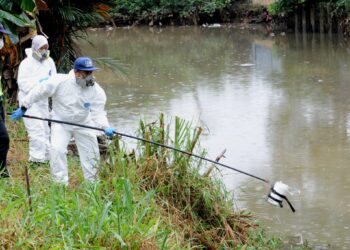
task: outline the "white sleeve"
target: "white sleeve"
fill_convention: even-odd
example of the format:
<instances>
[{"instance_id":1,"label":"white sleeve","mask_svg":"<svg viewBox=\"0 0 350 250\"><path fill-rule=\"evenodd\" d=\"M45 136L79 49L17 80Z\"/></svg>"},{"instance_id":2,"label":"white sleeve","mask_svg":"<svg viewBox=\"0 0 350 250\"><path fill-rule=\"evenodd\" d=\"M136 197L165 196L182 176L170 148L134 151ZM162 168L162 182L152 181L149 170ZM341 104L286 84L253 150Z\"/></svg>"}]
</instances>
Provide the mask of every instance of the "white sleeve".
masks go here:
<instances>
[{"instance_id":1,"label":"white sleeve","mask_svg":"<svg viewBox=\"0 0 350 250\"><path fill-rule=\"evenodd\" d=\"M107 98L105 93L103 89L96 83L95 85L96 93L94 101L91 106L91 116L93 121L99 128L103 128L104 129L110 126L107 118L107 113L105 109L105 106Z\"/></svg>"},{"instance_id":2,"label":"white sleeve","mask_svg":"<svg viewBox=\"0 0 350 250\"><path fill-rule=\"evenodd\" d=\"M35 103L40 100L53 96L58 86L62 81L62 74L57 74L41 82L41 84L37 84L35 88L30 91L26 96L23 101L23 106L27 108L29 108Z\"/></svg>"},{"instance_id":3,"label":"white sleeve","mask_svg":"<svg viewBox=\"0 0 350 250\"><path fill-rule=\"evenodd\" d=\"M17 82L18 82L18 89L26 94L32 89L34 89L37 84L37 76L32 73L30 65L30 61L26 60L24 60L19 66Z\"/></svg>"}]
</instances>

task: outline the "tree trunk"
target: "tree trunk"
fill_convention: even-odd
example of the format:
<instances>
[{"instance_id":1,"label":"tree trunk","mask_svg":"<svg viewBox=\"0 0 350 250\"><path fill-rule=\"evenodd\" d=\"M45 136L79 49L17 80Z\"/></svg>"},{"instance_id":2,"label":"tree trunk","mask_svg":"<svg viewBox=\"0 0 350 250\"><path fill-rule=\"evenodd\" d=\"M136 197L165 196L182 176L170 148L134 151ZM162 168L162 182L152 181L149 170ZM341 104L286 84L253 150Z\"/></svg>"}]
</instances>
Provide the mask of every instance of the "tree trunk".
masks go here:
<instances>
[{"instance_id":1,"label":"tree trunk","mask_svg":"<svg viewBox=\"0 0 350 250\"><path fill-rule=\"evenodd\" d=\"M315 33L315 7L313 4L310 8L310 21L312 32Z\"/></svg>"},{"instance_id":2,"label":"tree trunk","mask_svg":"<svg viewBox=\"0 0 350 250\"><path fill-rule=\"evenodd\" d=\"M2 89L4 94L7 99L9 104L15 104L17 100L17 93L18 87L16 79L17 79L17 74L19 62L19 46L13 45L10 40L8 36L4 36L5 46L0 50L2 65L1 72L2 85Z\"/></svg>"},{"instance_id":3,"label":"tree trunk","mask_svg":"<svg viewBox=\"0 0 350 250\"><path fill-rule=\"evenodd\" d=\"M296 8L294 13L294 17L295 29L295 33L298 33L299 31L299 26L298 13L298 9Z\"/></svg>"},{"instance_id":4,"label":"tree trunk","mask_svg":"<svg viewBox=\"0 0 350 250\"><path fill-rule=\"evenodd\" d=\"M307 31L306 29L307 29L306 13L305 7L307 6L303 5L302 8L302 31L304 35Z\"/></svg>"},{"instance_id":5,"label":"tree trunk","mask_svg":"<svg viewBox=\"0 0 350 250\"><path fill-rule=\"evenodd\" d=\"M320 33L324 33L324 8L322 4L319 6L320 10L319 22L320 26Z\"/></svg>"},{"instance_id":6,"label":"tree trunk","mask_svg":"<svg viewBox=\"0 0 350 250\"><path fill-rule=\"evenodd\" d=\"M330 4L327 4L327 20L328 32L330 36L332 33L332 20L331 11Z\"/></svg>"},{"instance_id":7,"label":"tree trunk","mask_svg":"<svg viewBox=\"0 0 350 250\"><path fill-rule=\"evenodd\" d=\"M190 17L192 17L192 21L195 26L198 26L199 21L199 17L197 13L195 13Z\"/></svg>"}]
</instances>

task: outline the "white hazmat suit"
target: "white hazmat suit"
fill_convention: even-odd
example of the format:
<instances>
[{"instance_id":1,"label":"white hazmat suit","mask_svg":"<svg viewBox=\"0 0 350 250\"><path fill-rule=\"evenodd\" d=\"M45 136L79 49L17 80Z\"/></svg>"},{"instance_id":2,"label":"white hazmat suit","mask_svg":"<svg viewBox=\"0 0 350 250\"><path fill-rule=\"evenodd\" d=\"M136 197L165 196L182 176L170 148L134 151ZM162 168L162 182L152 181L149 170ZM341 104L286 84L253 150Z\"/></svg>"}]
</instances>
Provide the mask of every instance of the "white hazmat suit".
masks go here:
<instances>
[{"instance_id":1,"label":"white hazmat suit","mask_svg":"<svg viewBox=\"0 0 350 250\"><path fill-rule=\"evenodd\" d=\"M74 69L67 74L58 74L45 81L31 92L23 101L23 106L30 108L35 103L40 100L52 97L52 113L51 115L53 119L103 128L109 127L105 109L106 97L104 90L96 83L92 86L82 87L76 83ZM84 176L86 180L94 181L96 177L97 165L100 157L97 139L95 131L75 126L53 123L51 129L50 166L54 181L66 184L68 184L67 147L71 138L74 137L78 150Z\"/></svg>"},{"instance_id":2,"label":"white hazmat suit","mask_svg":"<svg viewBox=\"0 0 350 250\"><path fill-rule=\"evenodd\" d=\"M38 35L33 38L32 47L25 50L27 57L19 64L18 79L18 88L19 86L18 100L21 107L24 99L32 89L41 84L41 81L46 78L56 74L56 68L53 60L49 57L41 61L38 60L33 57L33 51L38 51L43 45L48 45L48 41L44 36ZM31 119L24 119L24 123L29 136L29 161L34 162L44 162L49 160L49 146L50 132L48 124L49 122ZM49 113L48 98L45 98L34 104L27 111L27 115L49 118Z\"/></svg>"}]
</instances>

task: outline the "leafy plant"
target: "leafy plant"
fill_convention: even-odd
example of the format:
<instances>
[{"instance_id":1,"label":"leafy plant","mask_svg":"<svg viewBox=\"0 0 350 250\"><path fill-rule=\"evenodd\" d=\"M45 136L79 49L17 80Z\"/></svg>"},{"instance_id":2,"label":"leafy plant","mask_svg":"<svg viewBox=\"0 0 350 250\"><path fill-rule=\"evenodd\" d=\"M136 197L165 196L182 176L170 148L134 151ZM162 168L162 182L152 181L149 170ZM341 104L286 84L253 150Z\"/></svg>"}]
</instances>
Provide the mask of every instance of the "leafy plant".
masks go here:
<instances>
[{"instance_id":1,"label":"leafy plant","mask_svg":"<svg viewBox=\"0 0 350 250\"><path fill-rule=\"evenodd\" d=\"M36 33L48 36L50 45L51 55L55 61L59 72L68 72L75 58L80 55L78 46L75 41L80 38L86 38L85 30L89 27L97 25L102 21L110 18L108 12L110 9L111 0L97 1L67 0L58 1L52 0L0 0L0 22L13 33L9 36L11 40L12 44L7 47L6 51L2 50L2 57L7 58L7 66L1 69L1 74L6 71L7 78L3 78L3 89L6 97L10 99L9 102L15 103L17 95L17 85L15 81L16 71L20 61L24 55L24 49L30 46L30 40ZM123 73L123 68L118 64L108 64Z\"/></svg>"},{"instance_id":2,"label":"leafy plant","mask_svg":"<svg viewBox=\"0 0 350 250\"><path fill-rule=\"evenodd\" d=\"M169 18L173 19L182 18L195 18L201 15L212 15L216 11L221 10L230 5L231 1L229 0L182 0L178 1L170 0L150 0L146 1L136 0L126 1L128 0L114 0L116 7L112 11L115 17L122 17L136 21L159 19L165 19Z\"/></svg>"},{"instance_id":3,"label":"leafy plant","mask_svg":"<svg viewBox=\"0 0 350 250\"><path fill-rule=\"evenodd\" d=\"M66 72L70 70L72 63L79 54L78 44L76 44L76 39L86 38L86 34L85 32L86 28L97 25L106 18L108 18L108 12L109 8L108 5L112 2L108 0L102 1L89 1L73 0L75 1L67 0L60 1L50 0L45 0L45 1L49 8L45 11L40 12L39 20L42 26L44 32L49 38L50 47L53 48L52 55L57 64L58 70Z\"/></svg>"},{"instance_id":4,"label":"leafy plant","mask_svg":"<svg viewBox=\"0 0 350 250\"><path fill-rule=\"evenodd\" d=\"M271 5L271 9L274 14L277 14L283 12L292 12L298 6L307 3L315 3L315 1L307 0L277 0ZM348 0L331 0L327 1L317 1L317 4L332 4L342 8L346 8L349 9L350 7L350 1Z\"/></svg>"}]
</instances>

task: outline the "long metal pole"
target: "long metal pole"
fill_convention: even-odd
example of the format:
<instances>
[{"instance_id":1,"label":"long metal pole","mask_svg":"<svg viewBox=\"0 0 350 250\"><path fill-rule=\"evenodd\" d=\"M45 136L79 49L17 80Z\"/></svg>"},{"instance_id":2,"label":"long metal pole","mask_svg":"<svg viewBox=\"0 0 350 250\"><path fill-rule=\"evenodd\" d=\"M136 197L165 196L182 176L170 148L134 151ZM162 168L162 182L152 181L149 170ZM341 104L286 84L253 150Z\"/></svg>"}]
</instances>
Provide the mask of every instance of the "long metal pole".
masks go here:
<instances>
[{"instance_id":1,"label":"long metal pole","mask_svg":"<svg viewBox=\"0 0 350 250\"><path fill-rule=\"evenodd\" d=\"M148 140L134 136L118 132L115 132L115 134L124 137L130 138L148 143L173 150L187 155L195 157L202 160L207 161L212 163L232 170L262 181L266 183L270 183L268 180L246 172L218 162L192 153L163 144L156 142ZM27 118L40 120L57 123L86 128L100 131L104 131L104 129L86 125L78 124L75 123L58 120L43 118L27 115L23 115L23 117ZM11 115L11 112L7 114Z\"/></svg>"}]
</instances>

